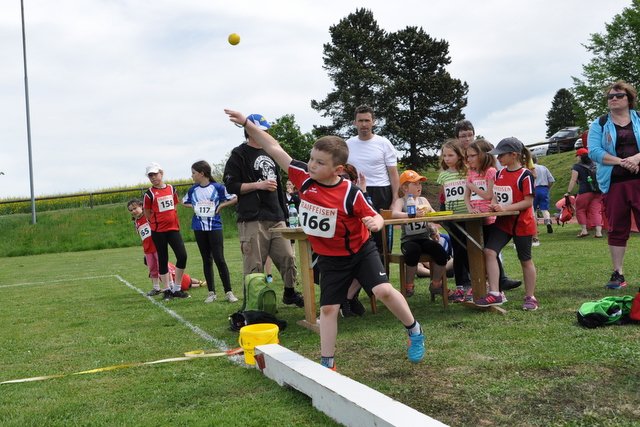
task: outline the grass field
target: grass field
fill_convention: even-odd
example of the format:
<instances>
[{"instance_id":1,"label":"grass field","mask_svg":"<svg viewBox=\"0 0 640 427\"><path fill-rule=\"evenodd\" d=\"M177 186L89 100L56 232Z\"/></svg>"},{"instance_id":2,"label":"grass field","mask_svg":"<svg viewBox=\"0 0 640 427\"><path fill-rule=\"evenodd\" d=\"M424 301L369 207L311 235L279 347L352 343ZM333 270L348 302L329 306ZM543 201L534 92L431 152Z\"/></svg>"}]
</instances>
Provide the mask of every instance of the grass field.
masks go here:
<instances>
[{"instance_id":1,"label":"grass field","mask_svg":"<svg viewBox=\"0 0 640 427\"><path fill-rule=\"evenodd\" d=\"M425 361L415 367L406 361L404 330L381 304L378 314L340 320L337 357L339 371L451 426L533 425L542 426L640 425L640 329L638 325L614 326L593 330L582 329L575 321L575 311L582 302L612 294L602 287L611 272L605 239L575 239L576 225L559 228L549 236L541 226L541 246L533 250L538 272L539 312L520 311L523 289L509 291L508 313L504 317L451 304L448 310L428 301L425 278L418 281L417 294L408 301L426 331L428 352ZM0 382L19 378L70 373L114 365L178 357L188 351L200 349L214 352L237 346L237 334L228 330L227 316L240 306L222 302L205 306L206 289L194 289L189 300L152 303L137 291L150 289L140 247L0 258L0 321L5 326L0 333ZM233 359L222 357L124 369L29 383L0 385L0 424L13 426L34 425L113 425L334 426L330 419L312 409L308 398L294 391L284 389ZM290 324L280 335L281 344L315 361L319 355L319 337L294 323L303 317L302 309L281 307L278 315ZM625 265L630 288L616 294L634 294L640 282L638 236L632 236ZM241 266L237 238L227 238L224 246L236 292L241 295ZM200 279L200 261L194 243L187 243L189 272ZM504 252L506 269L513 278L521 277L514 250L507 246ZM393 267L392 282L397 283L397 267ZM172 317L168 308L181 318Z\"/></svg>"}]
</instances>

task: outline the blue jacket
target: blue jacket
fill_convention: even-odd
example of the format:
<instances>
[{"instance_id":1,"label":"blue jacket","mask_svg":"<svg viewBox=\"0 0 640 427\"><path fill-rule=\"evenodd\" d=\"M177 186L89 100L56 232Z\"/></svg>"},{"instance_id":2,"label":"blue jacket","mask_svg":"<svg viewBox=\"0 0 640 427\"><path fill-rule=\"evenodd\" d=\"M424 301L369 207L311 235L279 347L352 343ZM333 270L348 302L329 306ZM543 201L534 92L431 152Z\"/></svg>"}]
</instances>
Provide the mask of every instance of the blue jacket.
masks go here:
<instances>
[{"instance_id":1,"label":"blue jacket","mask_svg":"<svg viewBox=\"0 0 640 427\"><path fill-rule=\"evenodd\" d=\"M588 136L588 144L589 156L596 164L596 174L599 186L603 193L607 193L609 190L613 165L602 164L606 153L616 157L616 147L617 137L614 123L608 113L606 123L602 127L597 117L590 125ZM630 110L630 114L633 130L638 148L640 151L640 117L635 110Z\"/></svg>"}]
</instances>

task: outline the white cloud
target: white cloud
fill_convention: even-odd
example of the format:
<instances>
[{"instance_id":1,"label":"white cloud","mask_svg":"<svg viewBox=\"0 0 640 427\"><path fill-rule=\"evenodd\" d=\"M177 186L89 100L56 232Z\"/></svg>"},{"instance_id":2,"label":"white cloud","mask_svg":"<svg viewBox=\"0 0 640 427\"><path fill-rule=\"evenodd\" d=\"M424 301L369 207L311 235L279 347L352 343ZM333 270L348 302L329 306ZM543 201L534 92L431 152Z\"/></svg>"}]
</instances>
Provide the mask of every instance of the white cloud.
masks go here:
<instances>
[{"instance_id":1,"label":"white cloud","mask_svg":"<svg viewBox=\"0 0 640 427\"><path fill-rule=\"evenodd\" d=\"M376 0L365 3L348 0L258 2L254 0L235 2L109 0L25 0L35 183L36 195L99 189L144 182L144 166L153 159L164 166L169 177L188 178L192 162L203 158L218 163L242 138L242 132L229 123L222 111L227 106L247 113L260 112L272 120L285 114L294 114L304 132L327 121L309 107L311 99L322 100L333 86L322 67L322 45L330 41L328 28L360 7L369 8L382 29L394 31L410 26L422 27L429 35L450 42L451 75L469 83L469 105L464 112L482 134L494 141L513 134L528 143L544 138L546 114L556 90L571 86L571 75L578 75L589 56L582 46L592 33L604 31L604 24L630 4L629 0L589 1L524 0L519 2L450 0L388 2ZM0 197L29 195L20 16L19 2L0 2L0 140L2 144ZM233 48L225 40L232 31L241 34L241 43Z\"/></svg>"}]
</instances>

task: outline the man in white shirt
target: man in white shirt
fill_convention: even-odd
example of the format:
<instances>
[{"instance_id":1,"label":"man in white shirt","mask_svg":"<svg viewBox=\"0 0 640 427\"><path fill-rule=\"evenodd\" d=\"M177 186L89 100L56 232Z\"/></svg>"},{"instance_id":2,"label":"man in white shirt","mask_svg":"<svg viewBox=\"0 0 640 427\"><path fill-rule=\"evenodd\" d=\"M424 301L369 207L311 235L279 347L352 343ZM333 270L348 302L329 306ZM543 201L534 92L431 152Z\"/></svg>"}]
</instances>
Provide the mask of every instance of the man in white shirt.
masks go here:
<instances>
[{"instance_id":1,"label":"man in white shirt","mask_svg":"<svg viewBox=\"0 0 640 427\"><path fill-rule=\"evenodd\" d=\"M389 140L372 132L375 125L375 118L373 109L365 104L356 108L354 124L359 134L350 138L346 141L349 149L349 155L348 162L354 166L359 172L363 173L366 179L368 196L370 196L376 211L383 209L389 209L393 202L398 197L399 183L399 176L397 168L397 152ZM372 234L379 252L382 253L382 241L381 232ZM390 227L385 227L389 237L391 232ZM390 251L392 246L392 240L388 239Z\"/></svg>"}]
</instances>

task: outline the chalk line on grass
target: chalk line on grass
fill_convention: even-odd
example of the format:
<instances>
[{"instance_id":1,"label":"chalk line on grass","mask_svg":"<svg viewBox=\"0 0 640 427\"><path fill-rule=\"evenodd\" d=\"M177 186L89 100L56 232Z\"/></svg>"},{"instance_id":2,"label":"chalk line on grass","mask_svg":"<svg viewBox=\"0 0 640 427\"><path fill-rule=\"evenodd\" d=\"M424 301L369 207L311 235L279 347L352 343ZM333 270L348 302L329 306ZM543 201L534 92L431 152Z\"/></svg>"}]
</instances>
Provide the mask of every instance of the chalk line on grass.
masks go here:
<instances>
[{"instance_id":1,"label":"chalk line on grass","mask_svg":"<svg viewBox=\"0 0 640 427\"><path fill-rule=\"evenodd\" d=\"M119 275L102 275L49 280L33 282L28 282L6 285L0 285L0 289L7 288L25 286L34 286L68 282L73 281L83 281L108 278L115 278L126 286L140 294L156 306L165 311L165 312L188 328L202 339L210 343L217 348L223 351L229 351L230 349L224 341L216 338L197 326L188 321L173 310L169 309L166 305L146 295L146 292L133 285L129 282ZM231 358L235 363L239 363L241 358L236 356Z\"/></svg>"},{"instance_id":2,"label":"chalk line on grass","mask_svg":"<svg viewBox=\"0 0 640 427\"><path fill-rule=\"evenodd\" d=\"M199 327L185 319L173 310L170 309L160 302L151 297L146 295L146 292L133 285L119 275L115 275L113 276L131 289L139 293L155 305L163 310L171 316L190 329L203 339L211 343L222 351L227 351L229 349L225 342L214 337Z\"/></svg>"}]
</instances>

